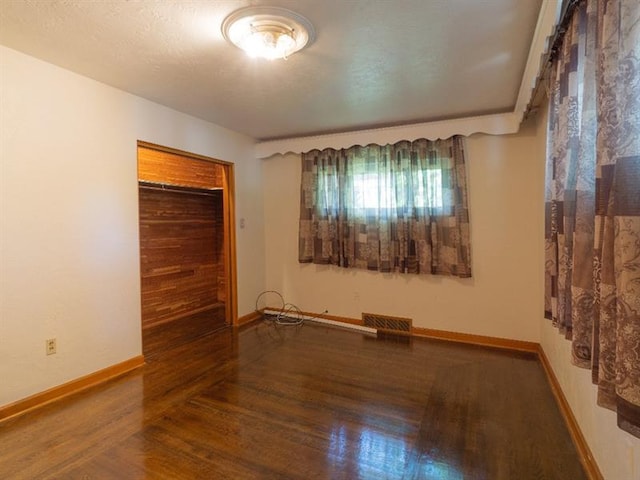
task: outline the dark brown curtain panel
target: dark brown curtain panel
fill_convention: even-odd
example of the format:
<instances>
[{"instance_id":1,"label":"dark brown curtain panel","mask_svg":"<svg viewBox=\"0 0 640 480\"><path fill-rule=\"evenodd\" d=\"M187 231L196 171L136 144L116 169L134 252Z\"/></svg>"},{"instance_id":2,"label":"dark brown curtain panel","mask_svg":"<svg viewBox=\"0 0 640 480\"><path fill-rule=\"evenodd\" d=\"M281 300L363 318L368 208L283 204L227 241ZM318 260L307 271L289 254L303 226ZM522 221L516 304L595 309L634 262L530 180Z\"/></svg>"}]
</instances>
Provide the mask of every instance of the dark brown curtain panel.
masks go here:
<instances>
[{"instance_id":1,"label":"dark brown curtain panel","mask_svg":"<svg viewBox=\"0 0 640 480\"><path fill-rule=\"evenodd\" d=\"M598 404L617 411L619 427L640 438L640 2L636 0L588 0L580 3L574 12L560 52L553 65L549 123L546 191L546 267L545 314L572 343L572 360L578 366L592 369L593 380L598 386Z\"/></svg>"},{"instance_id":2,"label":"dark brown curtain panel","mask_svg":"<svg viewBox=\"0 0 640 480\"><path fill-rule=\"evenodd\" d=\"M304 263L329 264L349 268L357 268L386 272L451 275L470 278L471 269L465 157L462 137L453 137L446 140L430 141L425 139L382 146L378 145L358 146L340 150L315 150L302 154L302 170L299 239L299 262Z\"/></svg>"}]
</instances>

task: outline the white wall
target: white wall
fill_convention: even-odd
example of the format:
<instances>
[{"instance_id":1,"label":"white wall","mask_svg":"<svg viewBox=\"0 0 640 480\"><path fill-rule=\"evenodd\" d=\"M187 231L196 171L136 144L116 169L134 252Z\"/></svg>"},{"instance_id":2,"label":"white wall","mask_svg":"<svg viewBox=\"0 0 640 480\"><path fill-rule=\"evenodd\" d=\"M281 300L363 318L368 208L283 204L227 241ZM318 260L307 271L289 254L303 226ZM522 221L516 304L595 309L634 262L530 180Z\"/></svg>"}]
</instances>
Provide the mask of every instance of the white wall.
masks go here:
<instances>
[{"instance_id":1,"label":"white wall","mask_svg":"<svg viewBox=\"0 0 640 480\"><path fill-rule=\"evenodd\" d=\"M597 405L597 389L592 383L590 370L579 368L571 364L571 343L552 326L550 321L540 316L540 342L583 434L605 479L616 480L640 480L640 440L617 428L615 413ZM544 165L545 157L546 131L546 111L541 111L538 115L537 134L539 156L535 162Z\"/></svg>"},{"instance_id":2,"label":"white wall","mask_svg":"<svg viewBox=\"0 0 640 480\"><path fill-rule=\"evenodd\" d=\"M256 294L263 289L264 276L263 213L261 203L261 163L253 157L253 139L153 103L0 46L0 350L0 406L141 354L137 174L136 141L143 140L236 163L236 215L246 219L247 228L237 232L239 315L252 312ZM57 337L58 354L45 356L45 338Z\"/></svg>"},{"instance_id":3,"label":"white wall","mask_svg":"<svg viewBox=\"0 0 640 480\"><path fill-rule=\"evenodd\" d=\"M469 192L472 229L472 245L473 279L463 279L438 276L394 275L328 266L302 265L297 263L300 173L300 156L295 154L277 155L264 160L265 199L266 287L282 292L287 301L306 311L321 312L328 308L330 314L360 319L362 311L414 318L414 326L538 342L540 302L542 291L541 265L543 252L539 240L542 233L542 212L539 205L542 200L543 165L535 161L536 152L535 125L529 125L517 134L504 136L474 135L467 139Z\"/></svg>"}]
</instances>

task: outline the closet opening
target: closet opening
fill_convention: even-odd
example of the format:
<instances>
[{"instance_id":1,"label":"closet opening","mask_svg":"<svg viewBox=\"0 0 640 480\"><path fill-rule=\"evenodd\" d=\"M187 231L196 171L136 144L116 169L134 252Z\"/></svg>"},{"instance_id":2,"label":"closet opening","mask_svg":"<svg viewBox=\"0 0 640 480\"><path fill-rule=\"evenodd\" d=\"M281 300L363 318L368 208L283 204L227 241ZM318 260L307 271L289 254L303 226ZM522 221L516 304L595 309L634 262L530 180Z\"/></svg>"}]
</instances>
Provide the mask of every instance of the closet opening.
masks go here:
<instances>
[{"instance_id":1,"label":"closet opening","mask_svg":"<svg viewBox=\"0 0 640 480\"><path fill-rule=\"evenodd\" d=\"M165 350L188 342L234 323L237 317L235 271L235 238L233 234L233 165L213 159L150 144L138 142L138 179L140 240L141 318L143 353L146 357L160 354Z\"/></svg>"}]
</instances>

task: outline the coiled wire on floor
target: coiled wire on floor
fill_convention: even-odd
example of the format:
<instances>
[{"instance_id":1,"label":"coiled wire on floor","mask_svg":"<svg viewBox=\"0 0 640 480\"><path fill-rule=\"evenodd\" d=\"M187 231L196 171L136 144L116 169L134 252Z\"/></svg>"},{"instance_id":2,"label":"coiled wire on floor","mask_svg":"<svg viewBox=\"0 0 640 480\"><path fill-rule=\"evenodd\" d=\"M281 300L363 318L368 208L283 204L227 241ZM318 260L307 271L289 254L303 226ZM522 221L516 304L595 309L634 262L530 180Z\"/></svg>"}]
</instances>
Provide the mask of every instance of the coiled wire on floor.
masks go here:
<instances>
[{"instance_id":1,"label":"coiled wire on floor","mask_svg":"<svg viewBox=\"0 0 640 480\"><path fill-rule=\"evenodd\" d=\"M276 325L291 326L303 325L305 318L300 309L295 305L290 303L286 303L283 296L278 291L272 290L265 290L258 295L255 302L255 310L262 312L265 320L273 321ZM268 294L275 294L280 300L280 308L270 305L266 305L261 308L259 306L260 300ZM267 314L263 312L267 310L277 311L277 314Z\"/></svg>"}]
</instances>

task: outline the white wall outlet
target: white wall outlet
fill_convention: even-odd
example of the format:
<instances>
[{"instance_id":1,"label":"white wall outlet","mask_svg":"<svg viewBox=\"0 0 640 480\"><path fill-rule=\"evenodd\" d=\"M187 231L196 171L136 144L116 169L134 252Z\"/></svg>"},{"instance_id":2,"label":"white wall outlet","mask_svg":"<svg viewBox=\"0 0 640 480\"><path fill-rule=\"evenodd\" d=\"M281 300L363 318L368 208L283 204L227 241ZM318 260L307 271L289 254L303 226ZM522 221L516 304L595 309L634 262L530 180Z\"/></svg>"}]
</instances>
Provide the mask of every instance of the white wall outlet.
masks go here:
<instances>
[{"instance_id":1,"label":"white wall outlet","mask_svg":"<svg viewBox=\"0 0 640 480\"><path fill-rule=\"evenodd\" d=\"M57 343L56 338L46 339L46 354L49 355L56 354L57 350Z\"/></svg>"}]
</instances>

